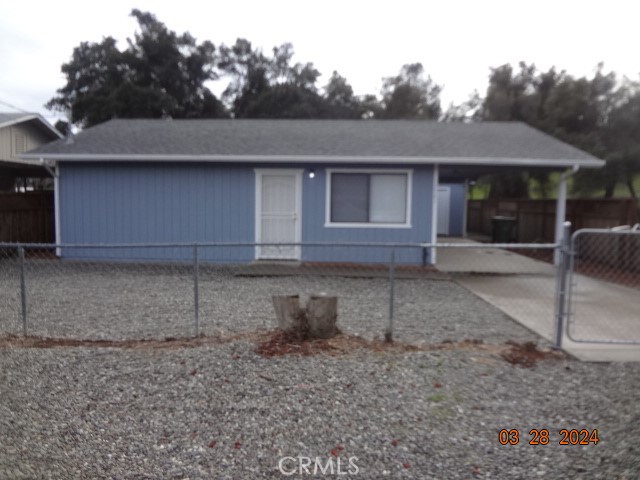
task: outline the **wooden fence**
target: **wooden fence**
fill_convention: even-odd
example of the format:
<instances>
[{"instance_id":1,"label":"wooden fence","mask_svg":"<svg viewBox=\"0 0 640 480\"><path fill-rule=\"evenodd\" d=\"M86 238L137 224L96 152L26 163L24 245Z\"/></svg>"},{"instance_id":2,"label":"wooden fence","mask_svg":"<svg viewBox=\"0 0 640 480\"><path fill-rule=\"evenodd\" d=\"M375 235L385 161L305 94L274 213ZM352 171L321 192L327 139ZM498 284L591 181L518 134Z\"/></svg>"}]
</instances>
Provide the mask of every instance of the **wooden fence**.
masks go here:
<instances>
[{"instance_id":1,"label":"wooden fence","mask_svg":"<svg viewBox=\"0 0 640 480\"><path fill-rule=\"evenodd\" d=\"M468 200L467 231L471 233L477 233L492 236L492 217L497 216L506 216L516 218L517 222L517 236L516 241L523 243L536 242L554 242L555 228L556 200ZM609 199L595 198L597 199L567 199L566 217L572 224L573 231L583 228L608 228L621 225L631 225L640 222L639 205L632 199L621 199L617 198Z\"/></svg>"},{"instance_id":2,"label":"wooden fence","mask_svg":"<svg viewBox=\"0 0 640 480\"><path fill-rule=\"evenodd\" d=\"M42 192L14 193L0 193L0 242L47 243L55 243L54 195L50 190Z\"/></svg>"}]
</instances>

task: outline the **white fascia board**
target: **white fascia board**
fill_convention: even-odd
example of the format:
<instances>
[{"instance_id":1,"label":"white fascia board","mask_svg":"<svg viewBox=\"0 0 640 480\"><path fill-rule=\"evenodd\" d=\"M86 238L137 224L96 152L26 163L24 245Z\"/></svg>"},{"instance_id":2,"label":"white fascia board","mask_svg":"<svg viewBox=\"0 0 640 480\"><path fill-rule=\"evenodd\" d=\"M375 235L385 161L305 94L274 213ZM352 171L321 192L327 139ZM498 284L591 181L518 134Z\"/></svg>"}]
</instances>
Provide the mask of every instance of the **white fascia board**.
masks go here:
<instances>
[{"instance_id":1,"label":"white fascia board","mask_svg":"<svg viewBox=\"0 0 640 480\"><path fill-rule=\"evenodd\" d=\"M29 121L36 119L40 121L45 127L59 138L63 138L63 135L45 119L42 115L38 114L28 114L23 117L17 118L0 124L0 128L2 128L13 125Z\"/></svg>"},{"instance_id":2,"label":"white fascia board","mask_svg":"<svg viewBox=\"0 0 640 480\"><path fill-rule=\"evenodd\" d=\"M359 156L289 155L195 155L173 154L60 154L32 153L19 156L25 159L37 159L42 158L55 160L72 161L159 161L230 162L276 163L320 163L387 164L391 163L408 164L472 165L538 167L568 167L579 166L585 168L598 168L605 165L604 160L594 159L562 159L512 158L449 157Z\"/></svg>"},{"instance_id":3,"label":"white fascia board","mask_svg":"<svg viewBox=\"0 0 640 480\"><path fill-rule=\"evenodd\" d=\"M15 118L11 120L1 123L0 124L0 128L2 128L16 124L34 119L34 118L38 118L38 115L31 114L27 114L23 117Z\"/></svg>"},{"instance_id":4,"label":"white fascia board","mask_svg":"<svg viewBox=\"0 0 640 480\"><path fill-rule=\"evenodd\" d=\"M39 156L32 158L26 159L21 156L20 154L19 158L15 159L7 160L1 160L5 163L9 163L18 165L39 166L43 163L40 160L43 158Z\"/></svg>"}]
</instances>

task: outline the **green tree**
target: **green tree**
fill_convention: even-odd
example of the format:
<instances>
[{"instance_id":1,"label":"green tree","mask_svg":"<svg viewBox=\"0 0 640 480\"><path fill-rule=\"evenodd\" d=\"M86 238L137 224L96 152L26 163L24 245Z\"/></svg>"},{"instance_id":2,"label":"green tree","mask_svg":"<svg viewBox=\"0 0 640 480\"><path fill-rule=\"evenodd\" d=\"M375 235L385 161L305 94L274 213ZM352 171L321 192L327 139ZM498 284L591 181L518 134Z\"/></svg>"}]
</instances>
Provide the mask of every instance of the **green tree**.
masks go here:
<instances>
[{"instance_id":1,"label":"green tree","mask_svg":"<svg viewBox=\"0 0 640 480\"><path fill-rule=\"evenodd\" d=\"M640 173L640 85L636 83L627 83L620 92L621 101L610 110L603 136L605 147L607 151L608 167L614 171L615 178L626 186L631 197L638 200L638 194L634 185L634 180Z\"/></svg>"},{"instance_id":2,"label":"green tree","mask_svg":"<svg viewBox=\"0 0 640 480\"><path fill-rule=\"evenodd\" d=\"M268 75L273 74L271 62L261 51L253 48L251 42L239 37L232 46L221 45L220 50L220 58L218 62L218 66L230 81L222 94L223 100L229 109L237 116L241 116L251 102L270 87L271 81ZM279 57L278 62L284 61ZM276 69L282 68L279 64Z\"/></svg>"},{"instance_id":3,"label":"green tree","mask_svg":"<svg viewBox=\"0 0 640 480\"><path fill-rule=\"evenodd\" d=\"M425 78L423 67L421 63L405 64L397 76L383 78L382 97L383 108L382 117L392 119L418 119L437 120L441 115L440 95L442 87L434 82L429 75Z\"/></svg>"},{"instance_id":4,"label":"green tree","mask_svg":"<svg viewBox=\"0 0 640 480\"><path fill-rule=\"evenodd\" d=\"M134 40L128 40L129 47L127 51L132 66L133 82L138 88L142 87L147 92L151 102L156 98L155 108L163 115L178 118L220 117L224 112L220 103L205 85L206 81L218 78L215 69L215 46L208 40L199 44L188 32L178 36L175 32L171 31L152 14L134 9L131 15L137 19L141 33L135 33Z\"/></svg>"},{"instance_id":5,"label":"green tree","mask_svg":"<svg viewBox=\"0 0 640 480\"><path fill-rule=\"evenodd\" d=\"M482 105L483 101L476 89L469 97L467 100L458 105L451 103L448 108L444 113L441 120L445 122L472 122L481 120L482 116Z\"/></svg>"},{"instance_id":6,"label":"green tree","mask_svg":"<svg viewBox=\"0 0 640 480\"><path fill-rule=\"evenodd\" d=\"M376 95L371 94L367 94L359 98L361 114L361 118L365 119L369 119L384 118L384 107L383 105Z\"/></svg>"},{"instance_id":7,"label":"green tree","mask_svg":"<svg viewBox=\"0 0 640 480\"><path fill-rule=\"evenodd\" d=\"M115 39L107 37L100 43L93 43L83 42L74 49L71 61L62 65L61 69L67 80L67 84L58 91L58 95L50 100L47 104L47 108L64 112L71 112L71 122L87 126L93 125L112 117L115 111L119 111L118 100L122 87L130 73L129 67L124 53L117 49Z\"/></svg>"},{"instance_id":8,"label":"green tree","mask_svg":"<svg viewBox=\"0 0 640 480\"><path fill-rule=\"evenodd\" d=\"M522 121L538 127L541 119L537 116L542 112L540 105L542 96L539 88L543 83L539 78L535 65L529 65L524 62L519 62L519 71L515 72L512 66L507 64L491 69L487 93L477 115L480 119L488 121ZM533 177L543 192L548 191L549 177L547 173L534 170L530 172L522 171L514 171L504 174L491 175L480 180L490 185L489 198L529 198L529 180ZM547 73L547 83L554 78L554 70Z\"/></svg>"},{"instance_id":9,"label":"green tree","mask_svg":"<svg viewBox=\"0 0 640 480\"><path fill-rule=\"evenodd\" d=\"M328 103L331 118L350 118L355 119L362 118L365 113L365 104L354 95L353 89L346 79L334 71L326 86L324 87L325 93L324 97Z\"/></svg>"},{"instance_id":10,"label":"green tree","mask_svg":"<svg viewBox=\"0 0 640 480\"><path fill-rule=\"evenodd\" d=\"M138 22L140 32L128 41L128 47L120 52L113 37L108 37L99 43L82 42L74 51L70 61L62 65L61 69L66 78L66 83L46 105L50 109L71 113L71 123L86 127L117 117L131 118L144 117L204 118L224 116L226 112L222 104L205 85L206 81L215 79L215 47L209 40L199 44L188 32L179 36L157 20L154 15L134 9L131 14Z\"/></svg>"},{"instance_id":11,"label":"green tree","mask_svg":"<svg viewBox=\"0 0 640 480\"><path fill-rule=\"evenodd\" d=\"M538 80L536 75L537 71L535 65L528 65L524 62L519 62L520 71L514 73L512 66L507 64L496 68L492 68L489 80L489 84L483 106L482 119L492 121L525 121L529 123L536 123L536 118L538 98Z\"/></svg>"},{"instance_id":12,"label":"green tree","mask_svg":"<svg viewBox=\"0 0 640 480\"><path fill-rule=\"evenodd\" d=\"M316 82L320 74L311 63L302 64L298 63L292 64L293 46L289 43L273 48L271 57L266 56L260 49L254 49L247 39L237 39L235 44L230 47L222 45L221 50L221 60L218 65L230 79L230 81L222 96L237 118L326 118L327 111L326 101L317 93Z\"/></svg>"},{"instance_id":13,"label":"green tree","mask_svg":"<svg viewBox=\"0 0 640 480\"><path fill-rule=\"evenodd\" d=\"M325 99L315 92L289 83L285 83L272 86L248 102L242 111L238 111L237 116L247 118L281 118L298 119L331 118L330 109Z\"/></svg>"},{"instance_id":14,"label":"green tree","mask_svg":"<svg viewBox=\"0 0 640 480\"><path fill-rule=\"evenodd\" d=\"M614 72L604 73L602 64L598 65L592 78L576 78L563 72L559 73L553 68L546 72L540 72L532 65L521 62L516 72L510 64L492 68L481 116L483 120L512 121L522 121L551 135L601 158L610 159L607 167L597 171L582 171L575 177L574 188L576 192L587 193L604 187L606 196L610 196L621 177L623 154L615 151L613 136L607 127L615 107L621 103L619 99L626 89L617 84ZM528 172L490 177L491 189L490 196L504 195L505 184L511 184L506 190L514 193L525 190L515 196L523 196L533 179L544 197L551 193L551 183L548 173L532 170Z\"/></svg>"},{"instance_id":15,"label":"green tree","mask_svg":"<svg viewBox=\"0 0 640 480\"><path fill-rule=\"evenodd\" d=\"M353 90L346 80L335 72L324 89L324 95L320 94L316 86L320 73L311 63L293 63L294 49L289 42L273 48L270 56L265 55L260 49L255 49L247 39L238 39L232 47L221 46L219 67L229 78L229 82L222 97L236 118L361 118L363 112L358 98L353 95Z\"/></svg>"},{"instance_id":16,"label":"green tree","mask_svg":"<svg viewBox=\"0 0 640 480\"><path fill-rule=\"evenodd\" d=\"M70 127L69 123L67 121L61 120L57 120L54 126L54 128L64 136L68 134Z\"/></svg>"},{"instance_id":17,"label":"green tree","mask_svg":"<svg viewBox=\"0 0 640 480\"><path fill-rule=\"evenodd\" d=\"M620 178L616 157L611 154L616 150L614 143L606 139L610 118L614 107L624 93L626 87L619 85L613 72L603 73L603 65L599 64L591 80L585 77L577 78L566 74L550 92L544 106L545 117L541 127L544 131L576 147L609 161L604 168L596 170L582 170L574 177L573 192L587 195L604 188L604 197L611 197Z\"/></svg>"}]
</instances>

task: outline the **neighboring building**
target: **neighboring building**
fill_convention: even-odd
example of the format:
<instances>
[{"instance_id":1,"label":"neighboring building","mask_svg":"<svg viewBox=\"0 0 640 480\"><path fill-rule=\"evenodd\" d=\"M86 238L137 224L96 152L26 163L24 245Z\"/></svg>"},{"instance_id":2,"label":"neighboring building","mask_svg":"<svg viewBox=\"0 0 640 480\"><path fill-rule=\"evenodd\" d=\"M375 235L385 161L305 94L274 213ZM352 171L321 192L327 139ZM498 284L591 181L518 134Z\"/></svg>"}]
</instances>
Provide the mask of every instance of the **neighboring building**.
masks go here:
<instances>
[{"instance_id":1,"label":"neighboring building","mask_svg":"<svg viewBox=\"0 0 640 480\"><path fill-rule=\"evenodd\" d=\"M294 243L303 242L435 242L437 234L464 234L465 182L484 174L523 168L565 169L602 166L605 162L521 123L441 123L422 121L323 120L113 120L81 132L73 139L54 142L23 155L26 160L46 162L57 171L56 186L57 242L79 244L218 242ZM277 258L311 261L387 262L387 252L373 248L353 250L296 247L258 248L246 246L216 251L210 249L203 252L204 260L238 262ZM131 258L175 258L178 254L172 249L147 251L121 249L115 250L68 251L62 255ZM420 250L400 250L397 261L418 264L425 260ZM425 261L435 263L435 251L431 250Z\"/></svg>"},{"instance_id":2,"label":"neighboring building","mask_svg":"<svg viewBox=\"0 0 640 480\"><path fill-rule=\"evenodd\" d=\"M63 136L41 116L37 114L27 113L0 113L0 191L14 191L17 179L36 178L50 178L49 172L40 165L33 161L21 159L20 155L27 151L38 147L51 141L59 139Z\"/></svg>"}]
</instances>

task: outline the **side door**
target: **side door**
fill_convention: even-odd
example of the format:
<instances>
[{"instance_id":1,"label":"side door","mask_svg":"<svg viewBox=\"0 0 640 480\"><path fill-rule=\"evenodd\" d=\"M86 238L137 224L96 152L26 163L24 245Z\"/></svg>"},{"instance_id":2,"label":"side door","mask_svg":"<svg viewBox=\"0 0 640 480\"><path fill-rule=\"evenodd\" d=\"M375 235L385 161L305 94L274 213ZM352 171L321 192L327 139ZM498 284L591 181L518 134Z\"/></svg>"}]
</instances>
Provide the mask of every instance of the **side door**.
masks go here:
<instances>
[{"instance_id":1,"label":"side door","mask_svg":"<svg viewBox=\"0 0 640 480\"><path fill-rule=\"evenodd\" d=\"M256 169L256 243L283 244L299 243L301 239L302 170L266 169ZM289 245L270 245L256 248L256 259L300 260L300 247Z\"/></svg>"}]
</instances>

